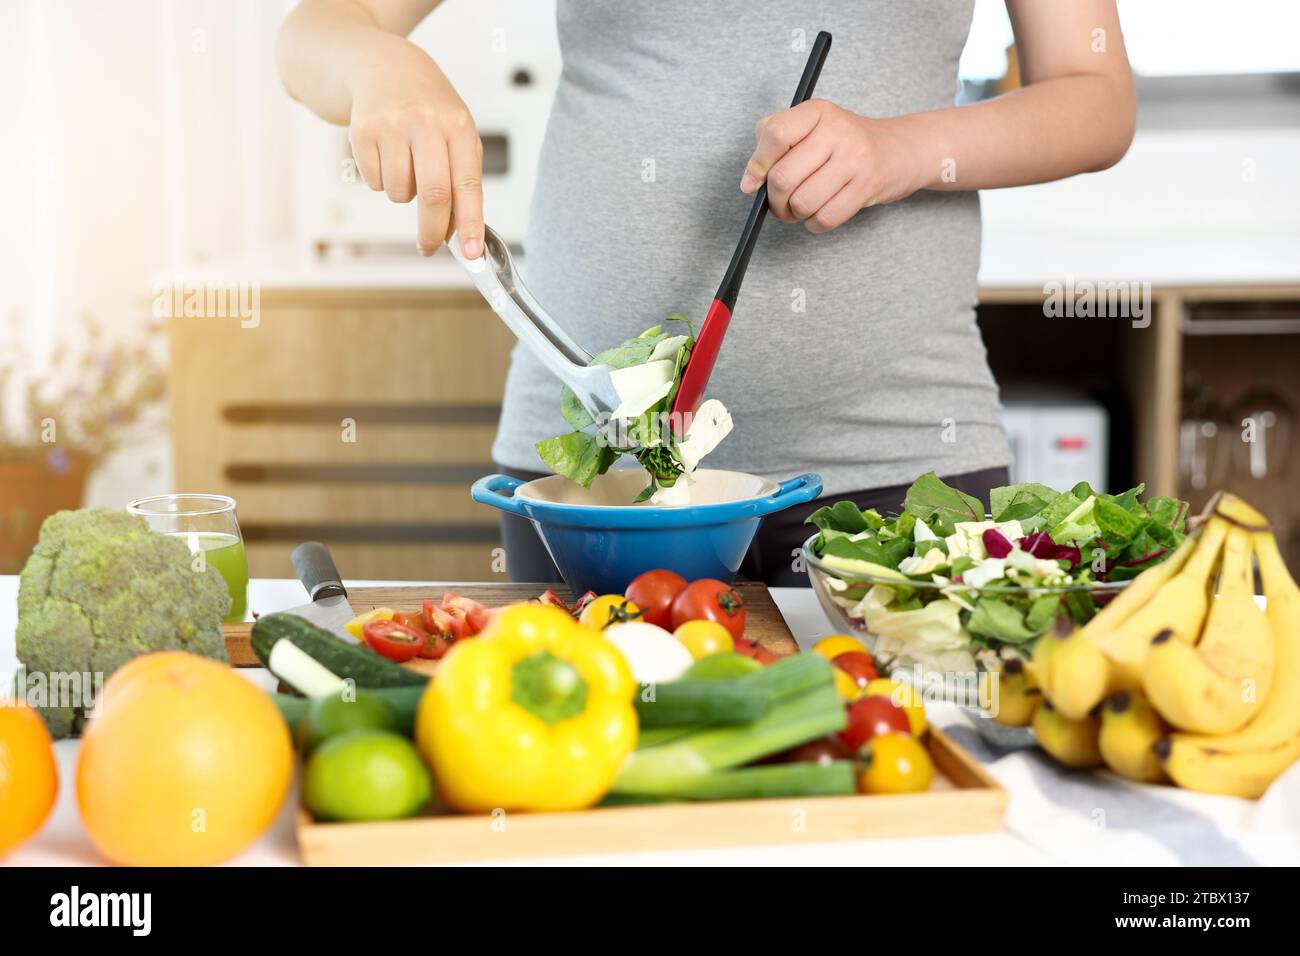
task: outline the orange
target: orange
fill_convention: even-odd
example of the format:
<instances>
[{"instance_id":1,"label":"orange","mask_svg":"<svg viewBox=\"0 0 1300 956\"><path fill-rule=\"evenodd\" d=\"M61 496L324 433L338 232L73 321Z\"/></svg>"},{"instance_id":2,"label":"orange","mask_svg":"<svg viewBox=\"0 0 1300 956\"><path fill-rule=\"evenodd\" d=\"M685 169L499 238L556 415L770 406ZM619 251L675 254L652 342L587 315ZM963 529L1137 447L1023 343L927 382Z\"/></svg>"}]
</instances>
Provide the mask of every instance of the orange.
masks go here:
<instances>
[{"instance_id":1,"label":"orange","mask_svg":"<svg viewBox=\"0 0 1300 956\"><path fill-rule=\"evenodd\" d=\"M0 858L39 831L53 807L58 792L58 772L51 738L43 721L35 710L19 704L0 704Z\"/></svg>"},{"instance_id":2,"label":"orange","mask_svg":"<svg viewBox=\"0 0 1300 956\"><path fill-rule=\"evenodd\" d=\"M87 722L77 770L78 801L83 822L94 845L110 861L130 865L203 865L231 858L251 844L274 819L292 781L293 751L288 730L276 707L264 693L223 664L179 651L139 656L115 672L104 687L97 715Z\"/></svg>"}]
</instances>

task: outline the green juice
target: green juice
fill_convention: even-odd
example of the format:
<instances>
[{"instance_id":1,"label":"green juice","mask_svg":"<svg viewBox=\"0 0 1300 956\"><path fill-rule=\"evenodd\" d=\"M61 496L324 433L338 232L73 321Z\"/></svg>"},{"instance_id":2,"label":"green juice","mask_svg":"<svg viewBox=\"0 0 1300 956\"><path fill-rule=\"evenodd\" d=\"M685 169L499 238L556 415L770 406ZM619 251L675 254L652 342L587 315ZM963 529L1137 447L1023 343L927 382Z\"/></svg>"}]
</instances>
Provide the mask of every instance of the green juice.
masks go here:
<instances>
[{"instance_id":1,"label":"green juice","mask_svg":"<svg viewBox=\"0 0 1300 956\"><path fill-rule=\"evenodd\" d=\"M247 604L248 570L244 544L237 535L221 532L199 531L195 532L171 532L170 536L180 538L192 552L202 551L206 564L217 569L225 581L232 598L232 606L224 622L237 622L245 620Z\"/></svg>"}]
</instances>

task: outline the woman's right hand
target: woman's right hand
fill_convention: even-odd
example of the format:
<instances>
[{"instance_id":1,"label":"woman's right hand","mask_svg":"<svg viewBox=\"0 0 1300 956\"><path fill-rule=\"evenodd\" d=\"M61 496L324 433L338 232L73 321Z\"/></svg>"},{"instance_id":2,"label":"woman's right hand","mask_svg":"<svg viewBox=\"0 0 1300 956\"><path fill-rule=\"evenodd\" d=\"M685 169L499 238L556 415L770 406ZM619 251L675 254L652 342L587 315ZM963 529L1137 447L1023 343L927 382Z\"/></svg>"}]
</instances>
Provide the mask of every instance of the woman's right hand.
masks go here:
<instances>
[{"instance_id":1,"label":"woman's right hand","mask_svg":"<svg viewBox=\"0 0 1300 956\"><path fill-rule=\"evenodd\" d=\"M405 39L393 36L377 57L354 73L349 138L360 174L372 189L384 191L393 202L405 203L418 199L418 249L423 256L431 256L454 230L459 232L462 252L468 258L477 258L483 250L482 146L471 114L449 81L431 58Z\"/></svg>"}]
</instances>

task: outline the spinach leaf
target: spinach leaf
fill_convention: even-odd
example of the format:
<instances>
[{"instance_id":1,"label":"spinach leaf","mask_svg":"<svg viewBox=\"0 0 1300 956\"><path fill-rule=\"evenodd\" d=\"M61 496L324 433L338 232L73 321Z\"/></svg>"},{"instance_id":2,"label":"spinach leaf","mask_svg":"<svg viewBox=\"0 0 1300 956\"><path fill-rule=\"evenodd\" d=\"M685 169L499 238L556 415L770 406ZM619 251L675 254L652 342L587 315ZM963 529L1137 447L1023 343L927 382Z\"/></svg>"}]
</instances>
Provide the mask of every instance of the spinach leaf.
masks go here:
<instances>
[{"instance_id":1,"label":"spinach leaf","mask_svg":"<svg viewBox=\"0 0 1300 956\"><path fill-rule=\"evenodd\" d=\"M995 520L1000 522L1014 520L1024 521L1038 514L1061 494L1057 491L1038 483L1023 483L1023 484L994 488L990 493L990 512Z\"/></svg>"},{"instance_id":2,"label":"spinach leaf","mask_svg":"<svg viewBox=\"0 0 1300 956\"><path fill-rule=\"evenodd\" d=\"M831 556L855 560L865 561L896 570L899 563L911 552L912 544L910 539L899 538L882 541L873 537L869 537L853 540L847 537L837 537L826 543L824 553Z\"/></svg>"},{"instance_id":3,"label":"spinach leaf","mask_svg":"<svg viewBox=\"0 0 1300 956\"><path fill-rule=\"evenodd\" d=\"M562 475L587 487L598 474L603 474L617 458L618 452L597 440L596 436L580 431L537 442L535 447L543 462L556 473Z\"/></svg>"},{"instance_id":4,"label":"spinach leaf","mask_svg":"<svg viewBox=\"0 0 1300 956\"><path fill-rule=\"evenodd\" d=\"M566 421L573 427L575 431L580 431L594 424L594 420L578 400L576 396L568 386L562 386L561 395L561 412Z\"/></svg>"},{"instance_id":5,"label":"spinach leaf","mask_svg":"<svg viewBox=\"0 0 1300 956\"><path fill-rule=\"evenodd\" d=\"M806 519L805 523L811 523L823 531L832 530L854 533L872 530L867 518L864 514L853 502L847 500L838 502L831 506L824 506L816 511Z\"/></svg>"},{"instance_id":6,"label":"spinach leaf","mask_svg":"<svg viewBox=\"0 0 1300 956\"><path fill-rule=\"evenodd\" d=\"M997 639L1009 643L1022 643L1032 639L1040 633L1027 626L1024 616L1020 610L996 596L986 596L978 599L966 625L967 630L974 634Z\"/></svg>"},{"instance_id":7,"label":"spinach leaf","mask_svg":"<svg viewBox=\"0 0 1300 956\"><path fill-rule=\"evenodd\" d=\"M956 522L981 521L985 518L984 506L979 500L945 484L934 472L929 472L916 480L909 488L905 498L904 513L927 521L934 532L941 537L953 534Z\"/></svg>"}]
</instances>

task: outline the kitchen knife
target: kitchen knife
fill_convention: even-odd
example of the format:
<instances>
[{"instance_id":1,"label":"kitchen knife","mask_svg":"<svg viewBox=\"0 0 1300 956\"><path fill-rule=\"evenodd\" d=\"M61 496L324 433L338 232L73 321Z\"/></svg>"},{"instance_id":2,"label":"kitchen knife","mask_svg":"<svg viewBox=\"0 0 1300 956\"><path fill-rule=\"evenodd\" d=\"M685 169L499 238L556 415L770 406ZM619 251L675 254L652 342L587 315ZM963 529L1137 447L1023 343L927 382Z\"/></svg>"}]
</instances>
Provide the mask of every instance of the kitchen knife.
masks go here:
<instances>
[{"instance_id":1,"label":"kitchen knife","mask_svg":"<svg viewBox=\"0 0 1300 956\"><path fill-rule=\"evenodd\" d=\"M320 542L310 541L298 545L291 554L291 561L311 599L310 603L284 612L302 617L314 624L339 636L350 643L356 643L355 638L346 631L345 625L356 616L349 603L346 590L342 583L327 546Z\"/></svg>"}]
</instances>

